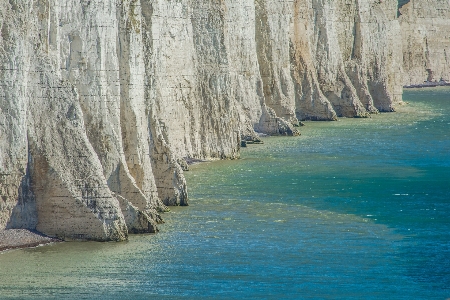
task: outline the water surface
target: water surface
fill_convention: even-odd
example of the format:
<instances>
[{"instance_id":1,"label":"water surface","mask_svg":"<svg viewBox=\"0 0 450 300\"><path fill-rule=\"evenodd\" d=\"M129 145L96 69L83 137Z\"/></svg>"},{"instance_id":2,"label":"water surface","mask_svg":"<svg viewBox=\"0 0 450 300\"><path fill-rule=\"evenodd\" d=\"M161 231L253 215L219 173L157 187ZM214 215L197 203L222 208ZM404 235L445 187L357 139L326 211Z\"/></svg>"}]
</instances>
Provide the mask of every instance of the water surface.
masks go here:
<instances>
[{"instance_id":1,"label":"water surface","mask_svg":"<svg viewBox=\"0 0 450 300\"><path fill-rule=\"evenodd\" d=\"M302 136L294 138L267 138L264 145L252 145L242 150L242 160L199 164L186 173L191 200L189 208L176 208L164 216L166 223L157 235L132 236L127 243L67 243L0 254L0 299L300 299L450 299L450 94L450 88L406 90L404 98L409 104L399 108L397 113L376 115L368 119L343 119L337 122L307 122L307 126L301 128Z\"/></svg>"}]
</instances>

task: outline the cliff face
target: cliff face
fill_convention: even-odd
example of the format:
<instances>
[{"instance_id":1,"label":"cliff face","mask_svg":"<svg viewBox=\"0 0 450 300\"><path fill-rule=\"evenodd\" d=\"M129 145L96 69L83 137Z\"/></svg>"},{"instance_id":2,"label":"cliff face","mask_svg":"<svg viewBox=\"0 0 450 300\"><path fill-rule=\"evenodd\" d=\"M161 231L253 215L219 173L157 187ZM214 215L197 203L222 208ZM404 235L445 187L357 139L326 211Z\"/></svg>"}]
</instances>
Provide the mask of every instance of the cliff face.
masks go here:
<instances>
[{"instance_id":1,"label":"cliff face","mask_svg":"<svg viewBox=\"0 0 450 300\"><path fill-rule=\"evenodd\" d=\"M312 55L318 82L322 92L332 105L338 116L365 116L368 112L385 111L391 111L393 103L400 102L402 93L399 83L400 76L396 77L401 71L401 43L396 40L399 30L399 26L396 16L396 1L318 1L314 0L308 8L303 5L303 23L309 25L308 32L309 42L312 47Z\"/></svg>"},{"instance_id":2,"label":"cliff face","mask_svg":"<svg viewBox=\"0 0 450 300\"><path fill-rule=\"evenodd\" d=\"M392 110L395 102L401 101L401 44L396 40L399 32L395 0L378 1L270 0L139 0L107 1L11 0L0 4L0 228L29 228L67 239L123 240L129 232L154 232L166 205L187 205L188 199L183 171L188 168L184 158L238 158L241 139L257 139L256 132L296 136L298 119L334 120L339 116L351 117Z\"/></svg>"},{"instance_id":3,"label":"cliff face","mask_svg":"<svg viewBox=\"0 0 450 300\"><path fill-rule=\"evenodd\" d=\"M403 85L421 84L425 81L439 81L441 80L450 81L450 2L439 0L430 0L424 1L412 0L400 8L400 17L403 45L404 67L404 76Z\"/></svg>"}]
</instances>

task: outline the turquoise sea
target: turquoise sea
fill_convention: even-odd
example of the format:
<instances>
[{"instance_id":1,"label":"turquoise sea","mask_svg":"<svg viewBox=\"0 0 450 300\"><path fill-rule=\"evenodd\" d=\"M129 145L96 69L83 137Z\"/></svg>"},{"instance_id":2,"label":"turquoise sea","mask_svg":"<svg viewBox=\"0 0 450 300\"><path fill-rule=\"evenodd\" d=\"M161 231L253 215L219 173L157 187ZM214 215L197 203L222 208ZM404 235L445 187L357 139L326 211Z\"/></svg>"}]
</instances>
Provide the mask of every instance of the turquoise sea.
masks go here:
<instances>
[{"instance_id":1,"label":"turquoise sea","mask_svg":"<svg viewBox=\"0 0 450 300\"><path fill-rule=\"evenodd\" d=\"M419 89L405 91L404 100L410 104L399 107L398 112L373 116L367 119L342 119L337 122L308 122L301 128L302 136L293 138L265 138L265 145L250 145L242 150L242 159L198 164L186 173L192 206L185 208L175 208L164 216L166 223L157 235L131 236L128 243L65 243L31 249L12 251L0 254L0 299L443 299L450 297L450 88Z\"/></svg>"}]
</instances>

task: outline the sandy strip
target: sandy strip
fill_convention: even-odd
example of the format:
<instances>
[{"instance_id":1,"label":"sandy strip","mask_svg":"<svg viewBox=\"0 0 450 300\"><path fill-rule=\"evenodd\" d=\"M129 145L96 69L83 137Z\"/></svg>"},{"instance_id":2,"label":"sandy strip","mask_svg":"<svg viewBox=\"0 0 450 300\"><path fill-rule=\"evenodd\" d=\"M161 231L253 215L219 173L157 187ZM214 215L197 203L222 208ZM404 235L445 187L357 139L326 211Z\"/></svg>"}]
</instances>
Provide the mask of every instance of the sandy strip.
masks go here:
<instances>
[{"instance_id":1,"label":"sandy strip","mask_svg":"<svg viewBox=\"0 0 450 300\"><path fill-rule=\"evenodd\" d=\"M61 242L61 240L54 238L48 237L38 232L28 230L24 229L9 229L7 230L0 231L0 252L2 251L21 248L34 247L41 245L57 242Z\"/></svg>"}]
</instances>

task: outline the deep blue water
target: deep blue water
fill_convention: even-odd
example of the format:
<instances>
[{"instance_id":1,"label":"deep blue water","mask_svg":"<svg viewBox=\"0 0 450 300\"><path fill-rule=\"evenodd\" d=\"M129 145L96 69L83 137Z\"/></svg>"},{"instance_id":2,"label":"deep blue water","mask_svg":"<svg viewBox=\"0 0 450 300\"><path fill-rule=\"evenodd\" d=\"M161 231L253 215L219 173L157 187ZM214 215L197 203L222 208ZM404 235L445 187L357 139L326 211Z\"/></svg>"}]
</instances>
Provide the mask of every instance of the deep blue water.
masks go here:
<instances>
[{"instance_id":1,"label":"deep blue water","mask_svg":"<svg viewBox=\"0 0 450 300\"><path fill-rule=\"evenodd\" d=\"M406 90L403 98L410 103L399 108L397 113L376 115L368 119L343 119L337 122L309 122L301 128L302 136L294 138L265 138L265 145L252 145L242 150L242 159L199 164L186 173L191 200L189 208L175 208L163 217L166 221L158 235L132 236L127 243L67 243L0 254L0 299L298 299L450 299L450 88Z\"/></svg>"}]
</instances>

